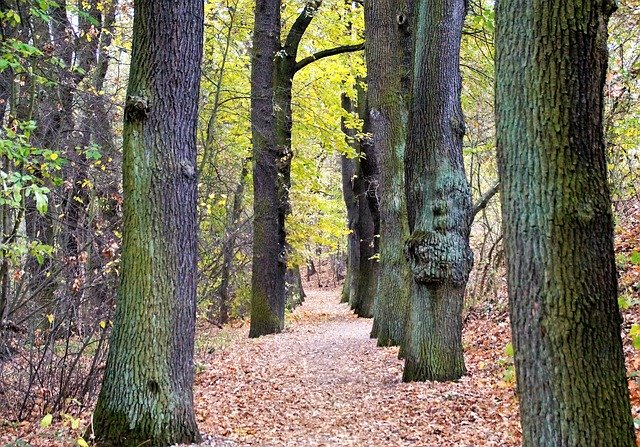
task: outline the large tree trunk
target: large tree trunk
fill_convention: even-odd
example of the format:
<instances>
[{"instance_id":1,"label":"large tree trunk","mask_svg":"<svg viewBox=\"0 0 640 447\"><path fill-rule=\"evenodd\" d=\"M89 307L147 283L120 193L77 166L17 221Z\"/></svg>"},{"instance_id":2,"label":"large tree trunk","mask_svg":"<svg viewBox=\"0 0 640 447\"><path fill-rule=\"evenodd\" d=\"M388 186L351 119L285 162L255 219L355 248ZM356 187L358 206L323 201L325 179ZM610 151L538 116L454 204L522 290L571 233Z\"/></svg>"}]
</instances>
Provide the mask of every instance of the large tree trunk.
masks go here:
<instances>
[{"instance_id":1,"label":"large tree trunk","mask_svg":"<svg viewBox=\"0 0 640 447\"><path fill-rule=\"evenodd\" d=\"M413 277L409 320L404 354L406 359L403 380L456 380L466 373L461 340L463 297L473 258L469 245L469 235L472 212L470 189L465 175L462 153L464 126L460 100L461 81L459 67L460 39L466 11L465 0L418 0L416 11L415 53L413 75L413 93L406 158L406 183L410 237L406 244L406 252Z\"/></svg>"},{"instance_id":2,"label":"large tree trunk","mask_svg":"<svg viewBox=\"0 0 640 447\"><path fill-rule=\"evenodd\" d=\"M497 79L496 87L498 154L513 342L515 351L515 363L524 445L546 447L575 446L634 446L635 442L620 334L621 319L617 305L617 284L613 245L613 225L602 124L603 112L603 88L607 65L607 23L615 4L607 0L567 0L563 2L522 2L501 0L496 9L497 35L496 41Z\"/></svg>"},{"instance_id":3,"label":"large tree trunk","mask_svg":"<svg viewBox=\"0 0 640 447\"><path fill-rule=\"evenodd\" d=\"M413 0L396 1L392 0L369 0L365 4L367 78L368 84L368 97L374 146L380 161L380 181L379 193L380 207L380 252L378 286L374 306L374 323L371 337L377 337L379 346L399 345L403 340L410 293L410 279L408 267L403 251L404 243L409 234L404 186L404 164L408 119L408 103L410 91L411 48L410 27L413 15Z\"/></svg>"},{"instance_id":4,"label":"large tree trunk","mask_svg":"<svg viewBox=\"0 0 640 447\"><path fill-rule=\"evenodd\" d=\"M193 349L195 324L197 251L196 196L196 130L204 15L202 1L164 2L136 0L132 60L125 111L123 160L124 228L119 296L104 381L93 418L98 445L109 446L163 445L198 442L200 438L193 410Z\"/></svg>"},{"instance_id":5,"label":"large tree trunk","mask_svg":"<svg viewBox=\"0 0 640 447\"><path fill-rule=\"evenodd\" d=\"M280 205L278 183L278 164L279 156L275 129L274 86L276 71L274 59L280 48L280 0L256 0L251 81L251 116L252 128L254 200L252 282L251 315L250 338L280 332L284 328L286 255L284 241L284 226L279 223L279 215Z\"/></svg>"}]
</instances>

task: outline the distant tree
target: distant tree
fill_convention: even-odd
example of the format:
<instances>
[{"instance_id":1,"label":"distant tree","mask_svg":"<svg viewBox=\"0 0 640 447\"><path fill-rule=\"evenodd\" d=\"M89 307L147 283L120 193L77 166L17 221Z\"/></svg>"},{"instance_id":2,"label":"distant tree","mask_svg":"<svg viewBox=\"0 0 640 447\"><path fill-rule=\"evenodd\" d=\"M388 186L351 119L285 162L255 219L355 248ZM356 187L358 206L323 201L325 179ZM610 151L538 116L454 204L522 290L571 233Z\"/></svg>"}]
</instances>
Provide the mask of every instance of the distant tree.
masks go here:
<instances>
[{"instance_id":1,"label":"distant tree","mask_svg":"<svg viewBox=\"0 0 640 447\"><path fill-rule=\"evenodd\" d=\"M515 363L524 446L635 446L635 440L620 332L621 319L617 303L617 280L613 244L613 222L603 135L603 88L607 67L607 23L616 3L608 0L569 0L562 2L500 0L496 6L496 80L497 136L505 249Z\"/></svg>"},{"instance_id":2,"label":"distant tree","mask_svg":"<svg viewBox=\"0 0 640 447\"><path fill-rule=\"evenodd\" d=\"M473 259L469 244L469 236L472 211L470 190L465 174L462 153L462 141L465 130L460 100L461 84L459 65L461 34L466 12L466 0L417 0L416 7L412 100L405 163L408 218L411 235L406 244L406 252L413 278L409 319L405 347L405 365L403 381L437 380L441 381L459 379L465 372L462 344L462 310L464 293Z\"/></svg>"},{"instance_id":3,"label":"distant tree","mask_svg":"<svg viewBox=\"0 0 640 447\"><path fill-rule=\"evenodd\" d=\"M379 273L375 297L372 336L378 338L378 346L399 345L403 340L410 293L410 279L408 266L401 248L409 235L406 202L404 191L404 160L407 137L411 75L412 40L410 36L413 16L413 0L367 0L365 4L365 18L368 100L372 143L378 156L379 170L378 198L380 202L379 245Z\"/></svg>"},{"instance_id":4,"label":"distant tree","mask_svg":"<svg viewBox=\"0 0 640 447\"><path fill-rule=\"evenodd\" d=\"M363 123L362 135L358 135L355 129L351 129L343 123L343 130L354 152L351 159L346 155L342 156L343 197L347 206L348 225L350 232L348 238L348 269L343 292L343 298L359 317L368 318L373 317L374 300L378 281L380 265L378 261L379 245L379 223L378 182L379 176L378 157L368 132L370 120L367 111L367 95L363 83L359 82L356 87L356 99L351 99L344 95L342 101L343 109Z\"/></svg>"},{"instance_id":5,"label":"distant tree","mask_svg":"<svg viewBox=\"0 0 640 447\"><path fill-rule=\"evenodd\" d=\"M125 110L123 152L124 226L119 295L104 380L94 414L93 423L97 444L105 446L159 446L200 441L192 401L194 332L195 328L197 228L196 219L196 130L203 29L203 1L163 2L136 0L134 4L133 49Z\"/></svg>"}]
</instances>

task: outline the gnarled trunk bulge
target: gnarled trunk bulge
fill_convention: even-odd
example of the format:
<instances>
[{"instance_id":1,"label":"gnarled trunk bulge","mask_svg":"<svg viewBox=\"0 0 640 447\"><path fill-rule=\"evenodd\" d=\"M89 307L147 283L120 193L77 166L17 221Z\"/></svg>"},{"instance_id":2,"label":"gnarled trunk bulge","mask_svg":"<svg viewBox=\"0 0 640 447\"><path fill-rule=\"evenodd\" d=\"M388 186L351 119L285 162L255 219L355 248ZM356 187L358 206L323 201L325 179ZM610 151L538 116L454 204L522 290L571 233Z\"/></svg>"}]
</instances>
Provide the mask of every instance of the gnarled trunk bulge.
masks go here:
<instances>
[{"instance_id":1,"label":"gnarled trunk bulge","mask_svg":"<svg viewBox=\"0 0 640 447\"><path fill-rule=\"evenodd\" d=\"M197 193L196 160L196 131L204 14L202 1L163 2L136 0L131 68L125 109L123 155L124 225L119 295L104 380L93 418L97 446L163 446L179 443L192 443L200 440L193 409L193 358L196 300L197 239L196 208Z\"/></svg>"},{"instance_id":2,"label":"gnarled trunk bulge","mask_svg":"<svg viewBox=\"0 0 640 447\"><path fill-rule=\"evenodd\" d=\"M460 41L466 10L465 0L418 0L416 11L416 29L414 46L413 93L405 166L409 227L411 235L406 244L405 249L412 275L411 301L404 353L405 357L404 381L455 380L465 374L462 344L462 311L464 292L473 260L469 244L469 236L472 210L470 189L465 174L462 153L464 126L460 100L461 82L459 66Z\"/></svg>"},{"instance_id":3,"label":"gnarled trunk bulge","mask_svg":"<svg viewBox=\"0 0 640 447\"><path fill-rule=\"evenodd\" d=\"M379 158L379 188L380 214L379 273L374 305L374 323L371 336L377 338L379 346L399 345L403 341L410 294L410 279L408 267L402 248L409 235L404 182L404 160L408 125L412 47L410 37L413 13L413 0L376 0L365 2L365 19L367 36L366 47L368 98L372 143Z\"/></svg>"},{"instance_id":4,"label":"gnarled trunk bulge","mask_svg":"<svg viewBox=\"0 0 640 447\"><path fill-rule=\"evenodd\" d=\"M566 0L562 2L500 0L496 10L496 87L497 137L505 248L516 375L524 445L546 447L609 446L631 447L635 445L620 332L621 319L617 304L617 282L613 246L613 223L603 133L603 88L607 66L607 24L614 5L610 0Z\"/></svg>"}]
</instances>

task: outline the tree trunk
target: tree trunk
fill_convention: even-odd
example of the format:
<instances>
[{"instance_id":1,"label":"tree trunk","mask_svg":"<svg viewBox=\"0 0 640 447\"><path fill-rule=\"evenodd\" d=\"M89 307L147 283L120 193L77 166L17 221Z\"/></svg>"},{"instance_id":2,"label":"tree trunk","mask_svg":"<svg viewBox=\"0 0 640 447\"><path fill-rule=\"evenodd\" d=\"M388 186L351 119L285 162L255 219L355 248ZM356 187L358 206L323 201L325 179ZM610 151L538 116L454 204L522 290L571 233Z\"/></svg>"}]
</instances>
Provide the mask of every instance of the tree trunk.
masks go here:
<instances>
[{"instance_id":1,"label":"tree trunk","mask_svg":"<svg viewBox=\"0 0 640 447\"><path fill-rule=\"evenodd\" d=\"M409 234L404 186L404 159L408 125L411 65L410 60L412 52L410 35L413 1L369 0L365 4L367 78L368 84L368 96L374 147L380 158L380 251L378 287L374 304L374 323L371 336L378 338L378 346L399 345L403 340L410 293L410 279L408 267L403 251L404 243Z\"/></svg>"},{"instance_id":2,"label":"tree trunk","mask_svg":"<svg viewBox=\"0 0 640 447\"><path fill-rule=\"evenodd\" d=\"M413 74L413 93L406 158L406 183L410 237L404 247L413 277L410 310L404 354L406 358L403 381L454 380L465 374L462 344L462 311L464 292L474 257L469 246L469 234L472 217L471 193L465 174L462 153L464 126L460 100L461 81L459 67L460 39L466 11L465 0L418 0L416 12L415 52Z\"/></svg>"},{"instance_id":3,"label":"tree trunk","mask_svg":"<svg viewBox=\"0 0 640 447\"><path fill-rule=\"evenodd\" d=\"M256 0L251 81L251 117L252 127L254 202L252 280L251 317L250 338L282 331L284 324L285 295L285 283L284 279L286 268L284 237L284 227L279 223L278 152L275 127L274 86L276 71L274 59L280 48L280 0Z\"/></svg>"},{"instance_id":4,"label":"tree trunk","mask_svg":"<svg viewBox=\"0 0 640 447\"><path fill-rule=\"evenodd\" d=\"M304 302L306 295L303 288L301 275L299 266L295 266L288 269L285 276L286 286L286 305L287 309L292 310L299 306Z\"/></svg>"},{"instance_id":5,"label":"tree trunk","mask_svg":"<svg viewBox=\"0 0 640 447\"><path fill-rule=\"evenodd\" d=\"M358 205L357 198L354 193L354 184L353 184L358 167L359 160L355 157L351 158L343 154L341 157L341 172L343 196L347 212L347 224L350 231L348 236L347 257L347 270L342 291L341 302L347 303L351 303L351 295L354 291L353 280L359 276L360 239L357 233ZM342 130L345 134L347 141L357 152L356 133L354 129L347 129L344 118L342 121ZM353 102L344 94L342 94L342 108L349 113L355 112Z\"/></svg>"},{"instance_id":6,"label":"tree trunk","mask_svg":"<svg viewBox=\"0 0 640 447\"><path fill-rule=\"evenodd\" d=\"M357 234L359 238L359 264L357 277L352 277L351 307L358 316L364 318L372 318L379 271L378 255L379 251L379 230L378 183L377 161L374 147L369 137L365 137L359 142L360 148L359 157L356 174L354 181L354 193L357 198L358 208L358 218L356 222ZM359 110L362 106L364 120L364 133L369 134L369 127L368 108L363 94L359 99Z\"/></svg>"},{"instance_id":7,"label":"tree trunk","mask_svg":"<svg viewBox=\"0 0 640 447\"><path fill-rule=\"evenodd\" d=\"M193 409L193 356L196 302L197 238L196 207L197 196L196 157L196 131L204 14L203 1L163 2L136 0L131 68L125 109L123 154L124 224L120 288L104 381L93 418L97 444L103 446L165 446L171 444L200 442Z\"/></svg>"},{"instance_id":8,"label":"tree trunk","mask_svg":"<svg viewBox=\"0 0 640 447\"><path fill-rule=\"evenodd\" d=\"M319 59L361 49L361 45L348 45L319 52L300 61L296 60L301 40L321 4L322 0L308 0L287 35L284 44L280 45L280 1L257 0L254 34L254 56L252 68L252 120L254 155L256 162L254 169L254 242L252 301L252 310L250 338L281 331L284 325L284 309L286 300L285 283L288 249L285 224L291 209L289 198L291 183L291 163L293 155L291 141L293 123L292 116L292 92L293 78L298 71Z\"/></svg>"},{"instance_id":9,"label":"tree trunk","mask_svg":"<svg viewBox=\"0 0 640 447\"><path fill-rule=\"evenodd\" d=\"M242 204L244 197L244 192L249 166L249 159L243 165L238 184L234 192L232 206L227 208L227 225L222 245L223 259L220 276L220 283L217 292L219 303L217 321L219 325L223 325L227 323L229 319L230 291L230 278L232 269L238 231L238 223L240 219L242 211ZM211 312L212 306L209 313L209 319L214 322L214 316Z\"/></svg>"},{"instance_id":10,"label":"tree trunk","mask_svg":"<svg viewBox=\"0 0 640 447\"><path fill-rule=\"evenodd\" d=\"M497 5L496 71L497 137L505 248L516 375L524 446L574 446L635 446L635 440L620 333L621 318L617 305L617 281L613 245L613 223L603 133L603 88L607 66L607 22L616 4L607 0L568 0L564 2L519 2L502 0Z\"/></svg>"}]
</instances>

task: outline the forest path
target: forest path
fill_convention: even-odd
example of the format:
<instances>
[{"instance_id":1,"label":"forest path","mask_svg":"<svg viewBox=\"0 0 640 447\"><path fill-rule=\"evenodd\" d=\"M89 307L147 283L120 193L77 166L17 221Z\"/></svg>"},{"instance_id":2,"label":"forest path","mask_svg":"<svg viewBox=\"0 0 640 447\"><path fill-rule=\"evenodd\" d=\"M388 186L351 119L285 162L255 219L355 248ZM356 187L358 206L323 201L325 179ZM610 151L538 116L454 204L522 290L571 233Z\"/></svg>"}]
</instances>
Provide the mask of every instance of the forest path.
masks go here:
<instances>
[{"instance_id":1,"label":"forest path","mask_svg":"<svg viewBox=\"0 0 640 447\"><path fill-rule=\"evenodd\" d=\"M397 348L377 348L375 341L369 338L372 320L355 318L347 304L339 304L338 291L310 291L304 304L291 314L285 333L253 339L246 338L248 328L222 330L213 337L199 338L196 359L199 371L196 376L195 403L199 426L206 437L206 446L296 446L513 446L520 445L516 406L512 386L502 383L502 370L477 358L467 359L470 375L457 383L401 383L402 362L397 359Z\"/></svg>"}]
</instances>

